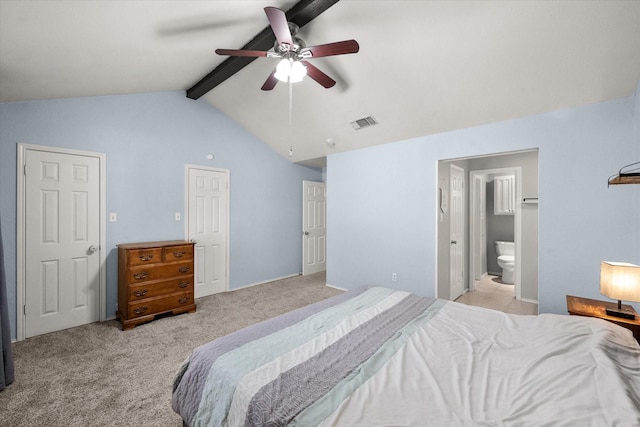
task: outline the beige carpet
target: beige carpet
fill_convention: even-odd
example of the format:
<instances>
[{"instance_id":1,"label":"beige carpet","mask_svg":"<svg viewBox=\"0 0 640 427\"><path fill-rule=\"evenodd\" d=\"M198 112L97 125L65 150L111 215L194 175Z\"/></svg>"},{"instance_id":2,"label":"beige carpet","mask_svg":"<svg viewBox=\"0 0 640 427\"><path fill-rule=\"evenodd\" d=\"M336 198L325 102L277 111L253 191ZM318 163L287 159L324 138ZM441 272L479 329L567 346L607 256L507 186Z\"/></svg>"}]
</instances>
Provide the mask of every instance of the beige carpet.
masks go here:
<instances>
[{"instance_id":1,"label":"beige carpet","mask_svg":"<svg viewBox=\"0 0 640 427\"><path fill-rule=\"evenodd\" d=\"M196 313L163 318L123 332L116 320L82 326L29 339L13 344L17 380L0 393L0 426L181 426L181 419L171 410L171 385L176 370L192 349L213 339L257 322L338 294L338 290L326 287L324 272L315 275L294 277L199 299Z\"/></svg>"}]
</instances>

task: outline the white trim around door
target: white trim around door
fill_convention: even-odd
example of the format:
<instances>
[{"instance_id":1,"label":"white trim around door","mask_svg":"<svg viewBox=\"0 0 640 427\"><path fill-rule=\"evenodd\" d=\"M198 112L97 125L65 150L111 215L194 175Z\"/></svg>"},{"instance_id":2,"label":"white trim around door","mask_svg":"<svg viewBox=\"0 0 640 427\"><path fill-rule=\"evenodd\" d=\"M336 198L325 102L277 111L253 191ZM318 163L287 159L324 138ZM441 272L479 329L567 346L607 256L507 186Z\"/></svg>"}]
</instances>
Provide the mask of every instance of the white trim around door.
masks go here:
<instances>
[{"instance_id":1,"label":"white trim around door","mask_svg":"<svg viewBox=\"0 0 640 427\"><path fill-rule=\"evenodd\" d=\"M214 168L196 165L189 164L185 166L185 218L184 225L185 239L195 242L194 253L195 274L194 279L194 291L196 299L205 296L220 292L225 292L229 290L229 271L230 261L229 257L230 227L230 173L228 169Z\"/></svg>"},{"instance_id":2,"label":"white trim around door","mask_svg":"<svg viewBox=\"0 0 640 427\"><path fill-rule=\"evenodd\" d=\"M106 215L106 154L100 153L18 143L17 168L16 180L17 184L16 248L16 314L17 321L16 328L16 337L18 341L25 340L26 317L25 313L26 287L25 279L26 255L26 175L25 171L26 167L27 152L31 150L67 155L72 155L97 158L99 166L99 217L99 245L98 251L100 269L99 274L99 320L104 322L107 318L106 311Z\"/></svg>"}]
</instances>

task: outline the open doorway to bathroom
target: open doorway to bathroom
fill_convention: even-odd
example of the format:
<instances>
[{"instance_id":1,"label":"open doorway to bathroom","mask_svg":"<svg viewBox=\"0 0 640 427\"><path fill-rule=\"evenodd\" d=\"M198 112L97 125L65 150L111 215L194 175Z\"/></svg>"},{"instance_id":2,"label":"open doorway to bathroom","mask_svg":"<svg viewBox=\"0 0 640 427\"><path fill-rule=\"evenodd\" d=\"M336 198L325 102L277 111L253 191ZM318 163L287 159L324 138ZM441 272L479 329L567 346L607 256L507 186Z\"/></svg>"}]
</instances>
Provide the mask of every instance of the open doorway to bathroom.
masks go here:
<instances>
[{"instance_id":1,"label":"open doorway to bathroom","mask_svg":"<svg viewBox=\"0 0 640 427\"><path fill-rule=\"evenodd\" d=\"M444 160L440 161L438 167L438 191L439 203L437 215L438 224L437 263L438 268L436 295L441 298L518 314L537 314L538 282L538 150L528 150L519 152L499 153L483 156ZM452 292L450 246L452 241L460 241L450 237L451 221L449 210L442 209L443 197L450 197L451 173L452 166L463 170L466 175L464 224L465 260L463 274L465 283L463 293ZM502 253L497 252L499 247Z\"/></svg>"},{"instance_id":2,"label":"open doorway to bathroom","mask_svg":"<svg viewBox=\"0 0 640 427\"><path fill-rule=\"evenodd\" d=\"M469 218L469 248L470 270L468 288L471 292L488 275L496 277L493 281L505 285L517 299L521 300L521 280L515 280L521 277L521 262L514 262L521 259L522 226L521 209L516 208L516 201L522 199L522 166L497 168L470 171Z\"/></svg>"}]
</instances>

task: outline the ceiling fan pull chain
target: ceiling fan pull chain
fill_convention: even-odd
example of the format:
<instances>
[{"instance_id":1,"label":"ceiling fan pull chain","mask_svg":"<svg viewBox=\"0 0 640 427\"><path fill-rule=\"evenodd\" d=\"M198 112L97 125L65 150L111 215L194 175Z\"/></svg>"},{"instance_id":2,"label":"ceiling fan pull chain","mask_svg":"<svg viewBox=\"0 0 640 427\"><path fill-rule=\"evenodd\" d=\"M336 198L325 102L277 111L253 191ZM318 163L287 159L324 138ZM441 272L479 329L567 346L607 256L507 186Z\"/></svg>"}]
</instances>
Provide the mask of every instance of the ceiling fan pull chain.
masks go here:
<instances>
[{"instance_id":1,"label":"ceiling fan pull chain","mask_svg":"<svg viewBox=\"0 0 640 427\"><path fill-rule=\"evenodd\" d=\"M289 80L288 84L289 88L289 113L288 117L289 133L290 146L288 155L291 157L293 156L293 144L292 121L292 89L293 85L290 79Z\"/></svg>"},{"instance_id":2,"label":"ceiling fan pull chain","mask_svg":"<svg viewBox=\"0 0 640 427\"><path fill-rule=\"evenodd\" d=\"M289 115L288 120L289 118L289 124L288 122L290 132L291 134L292 122L292 83L289 79L288 87L289 85Z\"/></svg>"}]
</instances>

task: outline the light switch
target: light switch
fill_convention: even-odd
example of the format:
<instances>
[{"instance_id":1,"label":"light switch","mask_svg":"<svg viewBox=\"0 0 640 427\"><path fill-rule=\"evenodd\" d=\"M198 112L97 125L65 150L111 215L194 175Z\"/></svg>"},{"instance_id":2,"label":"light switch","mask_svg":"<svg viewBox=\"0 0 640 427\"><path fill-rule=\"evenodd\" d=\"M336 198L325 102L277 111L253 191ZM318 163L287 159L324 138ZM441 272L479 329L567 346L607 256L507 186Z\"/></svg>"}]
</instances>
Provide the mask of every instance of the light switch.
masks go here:
<instances>
[{"instance_id":1,"label":"light switch","mask_svg":"<svg viewBox=\"0 0 640 427\"><path fill-rule=\"evenodd\" d=\"M109 222L116 222L117 220L117 213L110 213L109 216Z\"/></svg>"},{"instance_id":2,"label":"light switch","mask_svg":"<svg viewBox=\"0 0 640 427\"><path fill-rule=\"evenodd\" d=\"M181 214L178 212L176 212L175 215L175 221L180 221L181 219Z\"/></svg>"}]
</instances>

